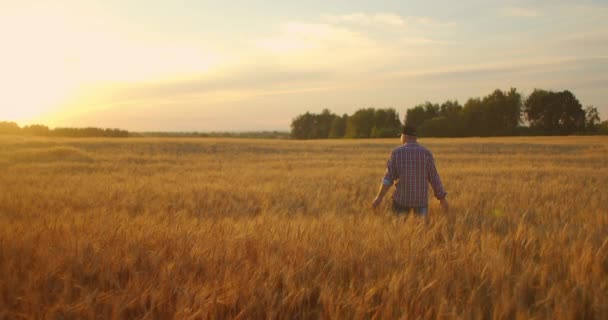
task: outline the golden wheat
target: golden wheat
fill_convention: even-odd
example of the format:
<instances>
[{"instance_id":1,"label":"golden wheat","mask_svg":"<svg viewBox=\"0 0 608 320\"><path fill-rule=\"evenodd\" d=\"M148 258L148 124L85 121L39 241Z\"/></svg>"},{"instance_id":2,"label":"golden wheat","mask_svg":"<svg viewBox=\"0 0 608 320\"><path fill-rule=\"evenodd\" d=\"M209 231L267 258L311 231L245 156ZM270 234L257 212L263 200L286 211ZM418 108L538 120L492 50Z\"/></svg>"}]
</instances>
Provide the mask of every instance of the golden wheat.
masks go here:
<instances>
[{"instance_id":1,"label":"golden wheat","mask_svg":"<svg viewBox=\"0 0 608 320\"><path fill-rule=\"evenodd\" d=\"M57 319L103 318L188 319L254 319L483 318L487 319L542 318L608 318L608 139L599 137L424 139L419 141L433 152L453 210L444 215L433 199L430 208L431 223L427 225L414 218L394 218L390 213L388 200L375 212L368 208L380 182L389 153L399 140L297 141L206 139L55 139L3 137L0 143L0 319L42 318Z\"/></svg>"}]
</instances>

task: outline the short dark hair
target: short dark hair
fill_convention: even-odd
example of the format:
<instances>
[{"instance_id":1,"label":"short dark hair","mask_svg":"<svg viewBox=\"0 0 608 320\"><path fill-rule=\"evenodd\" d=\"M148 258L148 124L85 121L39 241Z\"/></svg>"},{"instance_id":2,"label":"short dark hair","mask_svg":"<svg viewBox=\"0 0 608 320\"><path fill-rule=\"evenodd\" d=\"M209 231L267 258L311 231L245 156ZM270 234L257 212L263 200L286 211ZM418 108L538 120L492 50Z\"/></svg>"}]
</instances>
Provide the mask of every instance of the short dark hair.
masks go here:
<instances>
[{"instance_id":1,"label":"short dark hair","mask_svg":"<svg viewBox=\"0 0 608 320\"><path fill-rule=\"evenodd\" d=\"M402 133L405 135L413 136L417 136L416 129L416 127L415 126L407 125L403 127Z\"/></svg>"}]
</instances>

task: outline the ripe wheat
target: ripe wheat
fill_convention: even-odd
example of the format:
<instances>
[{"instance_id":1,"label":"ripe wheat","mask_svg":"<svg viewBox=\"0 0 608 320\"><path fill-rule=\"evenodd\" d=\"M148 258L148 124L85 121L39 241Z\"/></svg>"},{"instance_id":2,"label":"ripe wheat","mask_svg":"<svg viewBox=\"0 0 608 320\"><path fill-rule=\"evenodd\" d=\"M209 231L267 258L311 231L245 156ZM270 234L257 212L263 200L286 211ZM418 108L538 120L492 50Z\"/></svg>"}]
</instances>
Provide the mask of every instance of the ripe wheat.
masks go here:
<instances>
[{"instance_id":1,"label":"ripe wheat","mask_svg":"<svg viewBox=\"0 0 608 320\"><path fill-rule=\"evenodd\" d=\"M5 137L0 142L0 319L40 318L253 319L483 318L487 319L540 318L608 318L608 140L603 137L456 139L420 139L433 153L452 208L449 214L442 213L436 200L431 200L429 225L415 218L396 218L390 214L388 198L377 212L368 208L381 180L390 151L399 140L293 141L209 139L48 139Z\"/></svg>"}]
</instances>

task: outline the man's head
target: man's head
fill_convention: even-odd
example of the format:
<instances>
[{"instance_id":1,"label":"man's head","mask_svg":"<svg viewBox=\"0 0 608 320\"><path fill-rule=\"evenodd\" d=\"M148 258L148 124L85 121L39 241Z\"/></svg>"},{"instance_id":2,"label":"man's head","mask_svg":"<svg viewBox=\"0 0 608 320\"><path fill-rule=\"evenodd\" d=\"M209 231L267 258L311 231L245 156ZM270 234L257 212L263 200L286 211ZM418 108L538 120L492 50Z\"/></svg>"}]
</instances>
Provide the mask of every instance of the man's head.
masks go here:
<instances>
[{"instance_id":1,"label":"man's head","mask_svg":"<svg viewBox=\"0 0 608 320\"><path fill-rule=\"evenodd\" d=\"M403 127L403 129L401 137L401 141L404 145L408 140L416 139L417 137L416 128L415 126L407 125Z\"/></svg>"}]
</instances>

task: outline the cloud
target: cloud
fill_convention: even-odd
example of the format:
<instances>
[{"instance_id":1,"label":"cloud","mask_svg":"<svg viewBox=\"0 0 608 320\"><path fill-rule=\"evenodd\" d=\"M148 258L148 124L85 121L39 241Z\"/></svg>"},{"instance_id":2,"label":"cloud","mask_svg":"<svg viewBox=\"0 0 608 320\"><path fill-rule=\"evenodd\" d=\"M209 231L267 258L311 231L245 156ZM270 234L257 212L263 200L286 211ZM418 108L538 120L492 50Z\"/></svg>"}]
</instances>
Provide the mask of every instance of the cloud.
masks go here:
<instances>
[{"instance_id":1,"label":"cloud","mask_svg":"<svg viewBox=\"0 0 608 320\"><path fill-rule=\"evenodd\" d=\"M456 25L454 21L445 21L423 16L403 16L392 13L350 13L346 14L325 14L320 17L327 23L335 25L345 25L367 27L393 27L398 29L403 27L412 28L439 28L452 27Z\"/></svg>"},{"instance_id":2,"label":"cloud","mask_svg":"<svg viewBox=\"0 0 608 320\"><path fill-rule=\"evenodd\" d=\"M322 19L330 23L335 24L352 24L366 26L388 26L401 27L405 25L405 20L400 16L396 14L388 13L378 13L374 14L360 13L351 13L347 14L328 14L322 15Z\"/></svg>"},{"instance_id":3,"label":"cloud","mask_svg":"<svg viewBox=\"0 0 608 320\"><path fill-rule=\"evenodd\" d=\"M399 39L401 43L407 46L443 46L456 45L461 43L456 41L452 41L440 40L427 37L406 36Z\"/></svg>"},{"instance_id":4,"label":"cloud","mask_svg":"<svg viewBox=\"0 0 608 320\"><path fill-rule=\"evenodd\" d=\"M259 49L269 52L283 54L288 53L320 50L335 46L348 47L360 47L368 44L368 40L358 33L343 27L339 27L329 24L313 23L290 22L283 25L280 32L278 34L258 39L254 41L254 45Z\"/></svg>"},{"instance_id":5,"label":"cloud","mask_svg":"<svg viewBox=\"0 0 608 320\"><path fill-rule=\"evenodd\" d=\"M404 52L397 50L391 42L379 37L375 33L356 29L345 26L325 23L288 22L280 27L277 33L258 38L252 41L253 47L250 54L255 60L274 64L289 70L326 70L346 74L355 74L377 69L391 63L400 57L403 57Z\"/></svg>"},{"instance_id":6,"label":"cloud","mask_svg":"<svg viewBox=\"0 0 608 320\"><path fill-rule=\"evenodd\" d=\"M500 9L501 16L502 15L507 17L524 18L534 18L539 17L544 15L538 10L530 8L526 8L517 6L507 6L509 7L504 7Z\"/></svg>"},{"instance_id":7,"label":"cloud","mask_svg":"<svg viewBox=\"0 0 608 320\"><path fill-rule=\"evenodd\" d=\"M547 57L532 59L512 59L459 66L455 66L439 68L408 71L402 71L389 74L391 78L415 78L452 79L456 78L467 79L481 75L490 77L497 74L507 74L525 72L542 72L544 73L557 70L563 70L565 66L571 66L572 68L579 69L584 66L608 64L608 56L597 56L595 57Z\"/></svg>"},{"instance_id":8,"label":"cloud","mask_svg":"<svg viewBox=\"0 0 608 320\"><path fill-rule=\"evenodd\" d=\"M456 22L452 21L445 21L428 17L413 16L409 16L404 19L410 25L415 25L419 27L430 28L447 28L457 26Z\"/></svg>"}]
</instances>

